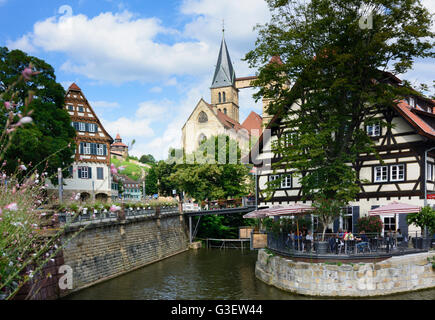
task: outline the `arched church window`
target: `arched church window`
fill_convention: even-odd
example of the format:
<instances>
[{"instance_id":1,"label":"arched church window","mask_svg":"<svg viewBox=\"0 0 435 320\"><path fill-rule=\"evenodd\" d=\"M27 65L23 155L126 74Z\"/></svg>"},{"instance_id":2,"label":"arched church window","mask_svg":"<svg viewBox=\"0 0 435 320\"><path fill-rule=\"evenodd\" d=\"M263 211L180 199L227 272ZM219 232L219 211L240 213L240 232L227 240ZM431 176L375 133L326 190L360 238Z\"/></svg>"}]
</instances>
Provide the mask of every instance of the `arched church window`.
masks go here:
<instances>
[{"instance_id":1,"label":"arched church window","mask_svg":"<svg viewBox=\"0 0 435 320\"><path fill-rule=\"evenodd\" d=\"M227 110L228 109L224 108L224 114L227 114Z\"/></svg>"},{"instance_id":2,"label":"arched church window","mask_svg":"<svg viewBox=\"0 0 435 320\"><path fill-rule=\"evenodd\" d=\"M223 92L223 102L226 102L226 94L227 93Z\"/></svg>"},{"instance_id":3,"label":"arched church window","mask_svg":"<svg viewBox=\"0 0 435 320\"><path fill-rule=\"evenodd\" d=\"M222 101L221 97L221 93L220 92L218 93L219 99L219 103L223 102Z\"/></svg>"},{"instance_id":4,"label":"arched church window","mask_svg":"<svg viewBox=\"0 0 435 320\"><path fill-rule=\"evenodd\" d=\"M206 123L208 121L208 117L206 113L202 111L201 111L199 115L198 120L201 123Z\"/></svg>"},{"instance_id":5,"label":"arched church window","mask_svg":"<svg viewBox=\"0 0 435 320\"><path fill-rule=\"evenodd\" d=\"M199 145L201 145L205 140L206 142L207 138L204 134L201 133L198 140Z\"/></svg>"}]
</instances>

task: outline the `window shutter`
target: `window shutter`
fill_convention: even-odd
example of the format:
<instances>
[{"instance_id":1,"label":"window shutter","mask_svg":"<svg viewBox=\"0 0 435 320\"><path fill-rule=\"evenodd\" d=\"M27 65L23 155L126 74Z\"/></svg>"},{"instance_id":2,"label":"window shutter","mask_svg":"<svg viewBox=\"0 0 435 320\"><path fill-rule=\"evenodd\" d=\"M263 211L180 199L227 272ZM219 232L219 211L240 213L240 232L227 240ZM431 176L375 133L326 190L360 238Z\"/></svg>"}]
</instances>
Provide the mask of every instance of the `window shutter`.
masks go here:
<instances>
[{"instance_id":1,"label":"window shutter","mask_svg":"<svg viewBox=\"0 0 435 320\"><path fill-rule=\"evenodd\" d=\"M69 173L71 178L73 178L73 166L70 166L69 169Z\"/></svg>"},{"instance_id":2,"label":"window shutter","mask_svg":"<svg viewBox=\"0 0 435 320\"><path fill-rule=\"evenodd\" d=\"M338 232L339 226L339 218L338 218L334 220L333 225L333 232L336 233Z\"/></svg>"},{"instance_id":3,"label":"window shutter","mask_svg":"<svg viewBox=\"0 0 435 320\"><path fill-rule=\"evenodd\" d=\"M97 154L96 145L95 143L91 143L91 153L92 155L96 155Z\"/></svg>"},{"instance_id":4,"label":"window shutter","mask_svg":"<svg viewBox=\"0 0 435 320\"><path fill-rule=\"evenodd\" d=\"M92 167L88 167L88 173L89 179L92 179Z\"/></svg>"},{"instance_id":5,"label":"window shutter","mask_svg":"<svg viewBox=\"0 0 435 320\"><path fill-rule=\"evenodd\" d=\"M103 152L104 156L107 156L107 148L106 144L103 144Z\"/></svg>"},{"instance_id":6,"label":"window shutter","mask_svg":"<svg viewBox=\"0 0 435 320\"><path fill-rule=\"evenodd\" d=\"M82 168L80 167L78 167L78 178L81 179L82 177Z\"/></svg>"},{"instance_id":7,"label":"window shutter","mask_svg":"<svg viewBox=\"0 0 435 320\"><path fill-rule=\"evenodd\" d=\"M84 154L84 144L82 141L80 144L80 154Z\"/></svg>"},{"instance_id":8,"label":"window shutter","mask_svg":"<svg viewBox=\"0 0 435 320\"><path fill-rule=\"evenodd\" d=\"M408 214L398 214L398 227L401 231L404 237L408 237L408 224L406 220L406 218Z\"/></svg>"},{"instance_id":9,"label":"window shutter","mask_svg":"<svg viewBox=\"0 0 435 320\"><path fill-rule=\"evenodd\" d=\"M358 233L358 231L357 222L360 216L360 207L358 206L354 206L353 209L352 219L353 229L352 233Z\"/></svg>"}]
</instances>

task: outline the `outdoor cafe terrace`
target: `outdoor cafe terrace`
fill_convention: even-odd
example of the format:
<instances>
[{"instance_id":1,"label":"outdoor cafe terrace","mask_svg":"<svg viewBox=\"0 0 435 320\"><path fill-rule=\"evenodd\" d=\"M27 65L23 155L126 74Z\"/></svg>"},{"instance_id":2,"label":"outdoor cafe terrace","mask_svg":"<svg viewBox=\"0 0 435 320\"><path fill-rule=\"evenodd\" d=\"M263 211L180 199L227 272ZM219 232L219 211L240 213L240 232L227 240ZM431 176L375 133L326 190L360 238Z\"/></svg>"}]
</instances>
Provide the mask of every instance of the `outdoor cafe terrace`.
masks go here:
<instances>
[{"instance_id":1,"label":"outdoor cafe terrace","mask_svg":"<svg viewBox=\"0 0 435 320\"><path fill-rule=\"evenodd\" d=\"M365 234L366 242L362 234L353 234L354 238L351 240L345 240L337 233L326 233L322 242L322 233L314 233L311 241L302 236L300 238L294 235L286 233L277 233L269 232L267 235L267 248L277 254L302 260L310 259L323 260L350 260L354 261L369 260L382 260L393 256L418 253L427 252L430 245L430 238L414 237L409 238L407 237L393 235L390 237L377 234ZM423 245L426 241L427 246Z\"/></svg>"},{"instance_id":2,"label":"outdoor cafe terrace","mask_svg":"<svg viewBox=\"0 0 435 320\"><path fill-rule=\"evenodd\" d=\"M344 233L327 233L324 235L320 233L309 234L305 233L289 233L285 232L281 229L280 233L276 231L267 233L267 249L278 254L301 260L309 260L316 259L317 261L340 260L355 261L368 260L382 260L393 256L419 253L427 251L433 246L433 241L432 236L425 237L418 234L399 234L394 231L382 233L366 233L345 235ZM269 208L254 211L245 215L244 218L289 217L301 216L313 213L313 207L302 204L295 204L293 205L280 205ZM398 214L415 212L421 210L421 208L396 202L392 203L376 209L369 211L369 215Z\"/></svg>"}]
</instances>

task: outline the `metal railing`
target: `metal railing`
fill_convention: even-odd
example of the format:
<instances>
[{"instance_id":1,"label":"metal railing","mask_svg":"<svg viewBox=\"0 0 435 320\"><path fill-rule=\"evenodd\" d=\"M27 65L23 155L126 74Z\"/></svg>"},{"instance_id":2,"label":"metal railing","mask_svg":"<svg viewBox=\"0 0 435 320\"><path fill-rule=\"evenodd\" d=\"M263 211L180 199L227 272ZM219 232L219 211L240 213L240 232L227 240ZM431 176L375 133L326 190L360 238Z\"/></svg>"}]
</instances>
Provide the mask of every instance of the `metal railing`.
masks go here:
<instances>
[{"instance_id":1,"label":"metal railing","mask_svg":"<svg viewBox=\"0 0 435 320\"><path fill-rule=\"evenodd\" d=\"M326 234L323 242L321 233L315 233L312 240L307 240L306 236L299 237L284 233L277 233L268 232L268 248L282 254L289 255L314 255L343 255L347 256L364 255L376 256L377 255L414 253L420 251L425 251L434 246L434 238L393 236L382 236L378 234L353 234L353 239L344 240L336 234Z\"/></svg>"},{"instance_id":2,"label":"metal railing","mask_svg":"<svg viewBox=\"0 0 435 320\"><path fill-rule=\"evenodd\" d=\"M67 212L63 212L58 214L58 218L60 223L76 224L77 223L95 222L116 221L118 218L118 214L107 210L87 211L78 215L75 215ZM130 208L124 210L126 219L130 219L138 217L151 216L156 215L157 211L156 209ZM175 213L179 213L178 207L161 207L159 213L161 215L171 214Z\"/></svg>"}]
</instances>

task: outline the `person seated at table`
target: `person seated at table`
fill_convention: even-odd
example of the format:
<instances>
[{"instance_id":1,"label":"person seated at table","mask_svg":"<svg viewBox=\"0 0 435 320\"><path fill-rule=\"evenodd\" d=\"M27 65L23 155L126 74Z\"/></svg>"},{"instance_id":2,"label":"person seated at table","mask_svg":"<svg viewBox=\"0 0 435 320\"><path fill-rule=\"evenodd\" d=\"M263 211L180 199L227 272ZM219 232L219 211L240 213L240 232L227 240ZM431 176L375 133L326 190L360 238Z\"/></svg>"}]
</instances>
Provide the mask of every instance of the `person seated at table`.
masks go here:
<instances>
[{"instance_id":1,"label":"person seated at table","mask_svg":"<svg viewBox=\"0 0 435 320\"><path fill-rule=\"evenodd\" d=\"M336 249L337 244L335 244L339 241L338 238L338 234L334 234L329 238L328 243L329 241L329 247L332 254L333 252L337 250Z\"/></svg>"},{"instance_id":2,"label":"person seated at table","mask_svg":"<svg viewBox=\"0 0 435 320\"><path fill-rule=\"evenodd\" d=\"M347 240L354 240L354 236L351 231L346 231L346 233L344 234L344 238L345 242Z\"/></svg>"},{"instance_id":3,"label":"person seated at table","mask_svg":"<svg viewBox=\"0 0 435 320\"><path fill-rule=\"evenodd\" d=\"M340 227L338 230L338 235L339 239L343 239L344 237L344 233L342 229Z\"/></svg>"},{"instance_id":4,"label":"person seated at table","mask_svg":"<svg viewBox=\"0 0 435 320\"><path fill-rule=\"evenodd\" d=\"M307 235L305 236L305 240L307 244L307 251L311 251L312 245L314 239L312 233L311 235L311 231L308 231Z\"/></svg>"},{"instance_id":5,"label":"person seated at table","mask_svg":"<svg viewBox=\"0 0 435 320\"><path fill-rule=\"evenodd\" d=\"M360 238L356 238L357 241L360 241L356 244L357 252L360 247L363 251L364 247L368 247L368 239L366 235L364 230L362 230L360 234Z\"/></svg>"}]
</instances>

